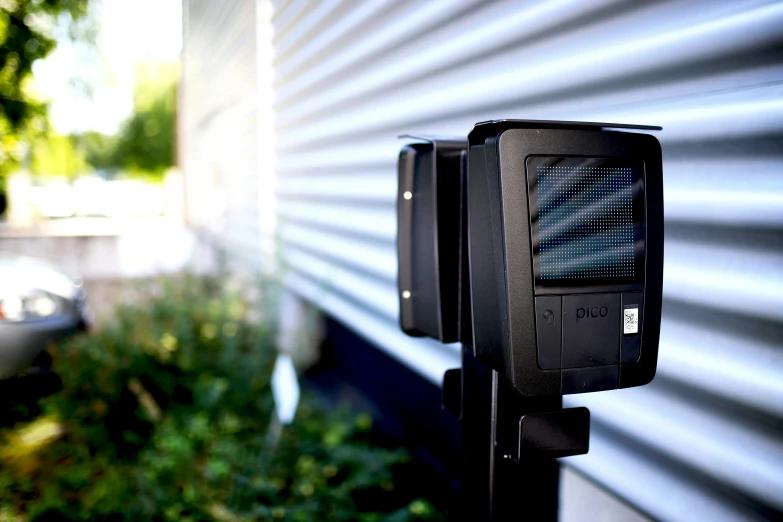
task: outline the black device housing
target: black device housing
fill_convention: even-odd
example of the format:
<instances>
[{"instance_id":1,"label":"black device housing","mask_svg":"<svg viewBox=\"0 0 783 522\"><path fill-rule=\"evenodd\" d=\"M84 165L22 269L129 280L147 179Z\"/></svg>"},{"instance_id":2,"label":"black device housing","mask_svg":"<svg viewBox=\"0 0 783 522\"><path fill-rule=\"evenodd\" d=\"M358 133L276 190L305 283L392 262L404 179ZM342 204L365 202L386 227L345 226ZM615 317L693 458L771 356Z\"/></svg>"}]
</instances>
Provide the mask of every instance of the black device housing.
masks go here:
<instances>
[{"instance_id":1,"label":"black device housing","mask_svg":"<svg viewBox=\"0 0 783 522\"><path fill-rule=\"evenodd\" d=\"M477 124L469 135L467 190L470 282L472 299L473 345L477 359L500 372L517 392L527 396L550 396L639 386L651 382L656 372L660 324L663 265L663 197L660 143L652 135L607 129L642 130L660 130L656 127L595 123L512 120L497 120ZM528 172L528 159L543 156L567 162L567 158L602 159L640 164L643 204L641 235L633 243L637 258L637 279L618 285L593 285L589 282L566 288L540 288L534 273L533 231L536 214L532 213L529 193L535 184ZM569 311L557 307L566 299L593 300L597 305L591 310L611 310L622 315L626 307L635 306L639 308L639 331L635 345L628 349L625 337L620 336L617 356L607 363L585 356L586 366L579 368L581 353L571 365L555 352L540 353L537 341L537 321L567 320ZM549 301L540 300L538 313L535 298L553 295Z\"/></svg>"},{"instance_id":2,"label":"black device housing","mask_svg":"<svg viewBox=\"0 0 783 522\"><path fill-rule=\"evenodd\" d=\"M402 330L410 336L427 336L445 343L460 341L462 258L462 181L466 162L467 142L464 138L445 138L402 136L420 141L403 146L399 155L398 172L398 233L397 238L398 260L398 294L400 309L399 321Z\"/></svg>"}]
</instances>

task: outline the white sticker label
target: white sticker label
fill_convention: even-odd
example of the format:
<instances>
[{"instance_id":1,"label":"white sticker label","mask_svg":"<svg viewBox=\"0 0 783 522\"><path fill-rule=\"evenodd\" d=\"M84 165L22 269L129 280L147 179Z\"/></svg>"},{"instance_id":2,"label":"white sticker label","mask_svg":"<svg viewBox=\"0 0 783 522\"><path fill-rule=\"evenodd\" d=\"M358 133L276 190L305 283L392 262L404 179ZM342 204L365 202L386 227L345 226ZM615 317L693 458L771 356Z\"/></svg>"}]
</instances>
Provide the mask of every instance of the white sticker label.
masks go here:
<instances>
[{"instance_id":1,"label":"white sticker label","mask_svg":"<svg viewBox=\"0 0 783 522\"><path fill-rule=\"evenodd\" d=\"M628 308L624 310L624 327L623 334L634 334L638 333L638 308Z\"/></svg>"}]
</instances>

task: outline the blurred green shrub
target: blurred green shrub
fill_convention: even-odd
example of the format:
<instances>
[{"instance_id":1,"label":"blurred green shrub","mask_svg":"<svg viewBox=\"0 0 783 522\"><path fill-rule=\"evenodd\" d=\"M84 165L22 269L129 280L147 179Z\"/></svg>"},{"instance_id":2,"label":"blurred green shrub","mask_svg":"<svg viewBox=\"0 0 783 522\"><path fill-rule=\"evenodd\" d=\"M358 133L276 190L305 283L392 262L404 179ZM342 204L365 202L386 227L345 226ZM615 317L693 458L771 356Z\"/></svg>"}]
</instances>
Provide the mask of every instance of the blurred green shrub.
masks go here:
<instances>
[{"instance_id":1,"label":"blurred green shrub","mask_svg":"<svg viewBox=\"0 0 783 522\"><path fill-rule=\"evenodd\" d=\"M441 518L427 501L414 497L399 485L411 463L405 450L372 445L372 418L345 410L330 410L305 390L295 422L279 431L273 421L274 407L269 384L275 353L269 310L275 306L264 292L258 304L222 290L220 281L208 278L186 277L166 282L152 297L118 309L115 323L91 335L83 335L54 350L54 364L64 383L61 392L41 400L35 417L0 430L0 520L78 520L243 521L247 520L338 521L374 521L437 520Z\"/></svg>"}]
</instances>

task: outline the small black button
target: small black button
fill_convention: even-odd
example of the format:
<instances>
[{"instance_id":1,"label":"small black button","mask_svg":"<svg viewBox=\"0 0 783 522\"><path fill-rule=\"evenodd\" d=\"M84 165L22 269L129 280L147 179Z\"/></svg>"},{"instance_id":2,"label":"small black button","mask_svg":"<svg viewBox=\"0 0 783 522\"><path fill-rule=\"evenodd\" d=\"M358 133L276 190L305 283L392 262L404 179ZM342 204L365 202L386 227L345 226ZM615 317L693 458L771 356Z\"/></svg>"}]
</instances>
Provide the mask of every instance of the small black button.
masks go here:
<instances>
[{"instance_id":1,"label":"small black button","mask_svg":"<svg viewBox=\"0 0 783 522\"><path fill-rule=\"evenodd\" d=\"M618 388L619 380L619 365L610 365L598 367L573 369L562 370L561 375L561 388L562 394L571 394L611 390Z\"/></svg>"},{"instance_id":2,"label":"small black button","mask_svg":"<svg viewBox=\"0 0 783 522\"><path fill-rule=\"evenodd\" d=\"M620 321L620 294L593 294L563 296L562 333L562 368L575 368L615 364L619 363Z\"/></svg>"},{"instance_id":3,"label":"small black button","mask_svg":"<svg viewBox=\"0 0 783 522\"><path fill-rule=\"evenodd\" d=\"M635 292L633 293L622 293L622 300L623 309L622 326L623 330L620 359L620 363L635 363L639 358L640 352L642 321L643 301L643 296L641 292Z\"/></svg>"},{"instance_id":4,"label":"small black button","mask_svg":"<svg viewBox=\"0 0 783 522\"><path fill-rule=\"evenodd\" d=\"M561 362L561 296L556 296L535 297L537 342L539 366L543 369L559 369Z\"/></svg>"}]
</instances>

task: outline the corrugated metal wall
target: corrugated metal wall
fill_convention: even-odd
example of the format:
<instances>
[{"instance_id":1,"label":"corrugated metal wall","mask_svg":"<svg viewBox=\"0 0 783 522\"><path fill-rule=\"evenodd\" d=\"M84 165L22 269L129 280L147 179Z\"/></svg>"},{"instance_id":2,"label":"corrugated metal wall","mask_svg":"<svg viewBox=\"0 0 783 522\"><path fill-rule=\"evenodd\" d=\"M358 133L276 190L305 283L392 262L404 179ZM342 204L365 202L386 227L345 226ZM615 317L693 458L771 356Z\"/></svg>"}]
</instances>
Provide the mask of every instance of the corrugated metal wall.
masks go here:
<instances>
[{"instance_id":1,"label":"corrugated metal wall","mask_svg":"<svg viewBox=\"0 0 783 522\"><path fill-rule=\"evenodd\" d=\"M282 256L291 286L363 335L437 383L446 368L459 365L457 348L404 337L397 328L394 198L399 133L466 134L476 121L502 117L623 122L663 125L666 225L665 303L658 377L652 385L634 390L570 397L567 403L588 405L594 414L591 454L567 462L652 517L664 520L705 521L775 518L783 514L783 3L756 1L637 2L612 0L531 2L443 1L290 1L277 2L274 10L279 213Z\"/></svg>"},{"instance_id":2,"label":"corrugated metal wall","mask_svg":"<svg viewBox=\"0 0 783 522\"><path fill-rule=\"evenodd\" d=\"M256 3L248 0L215 1L207 0L184 0L183 5L183 66L179 105L180 164L184 171L186 214L189 224L209 233L227 252L229 265L235 267L258 266L261 262L259 203L259 87Z\"/></svg>"}]
</instances>

